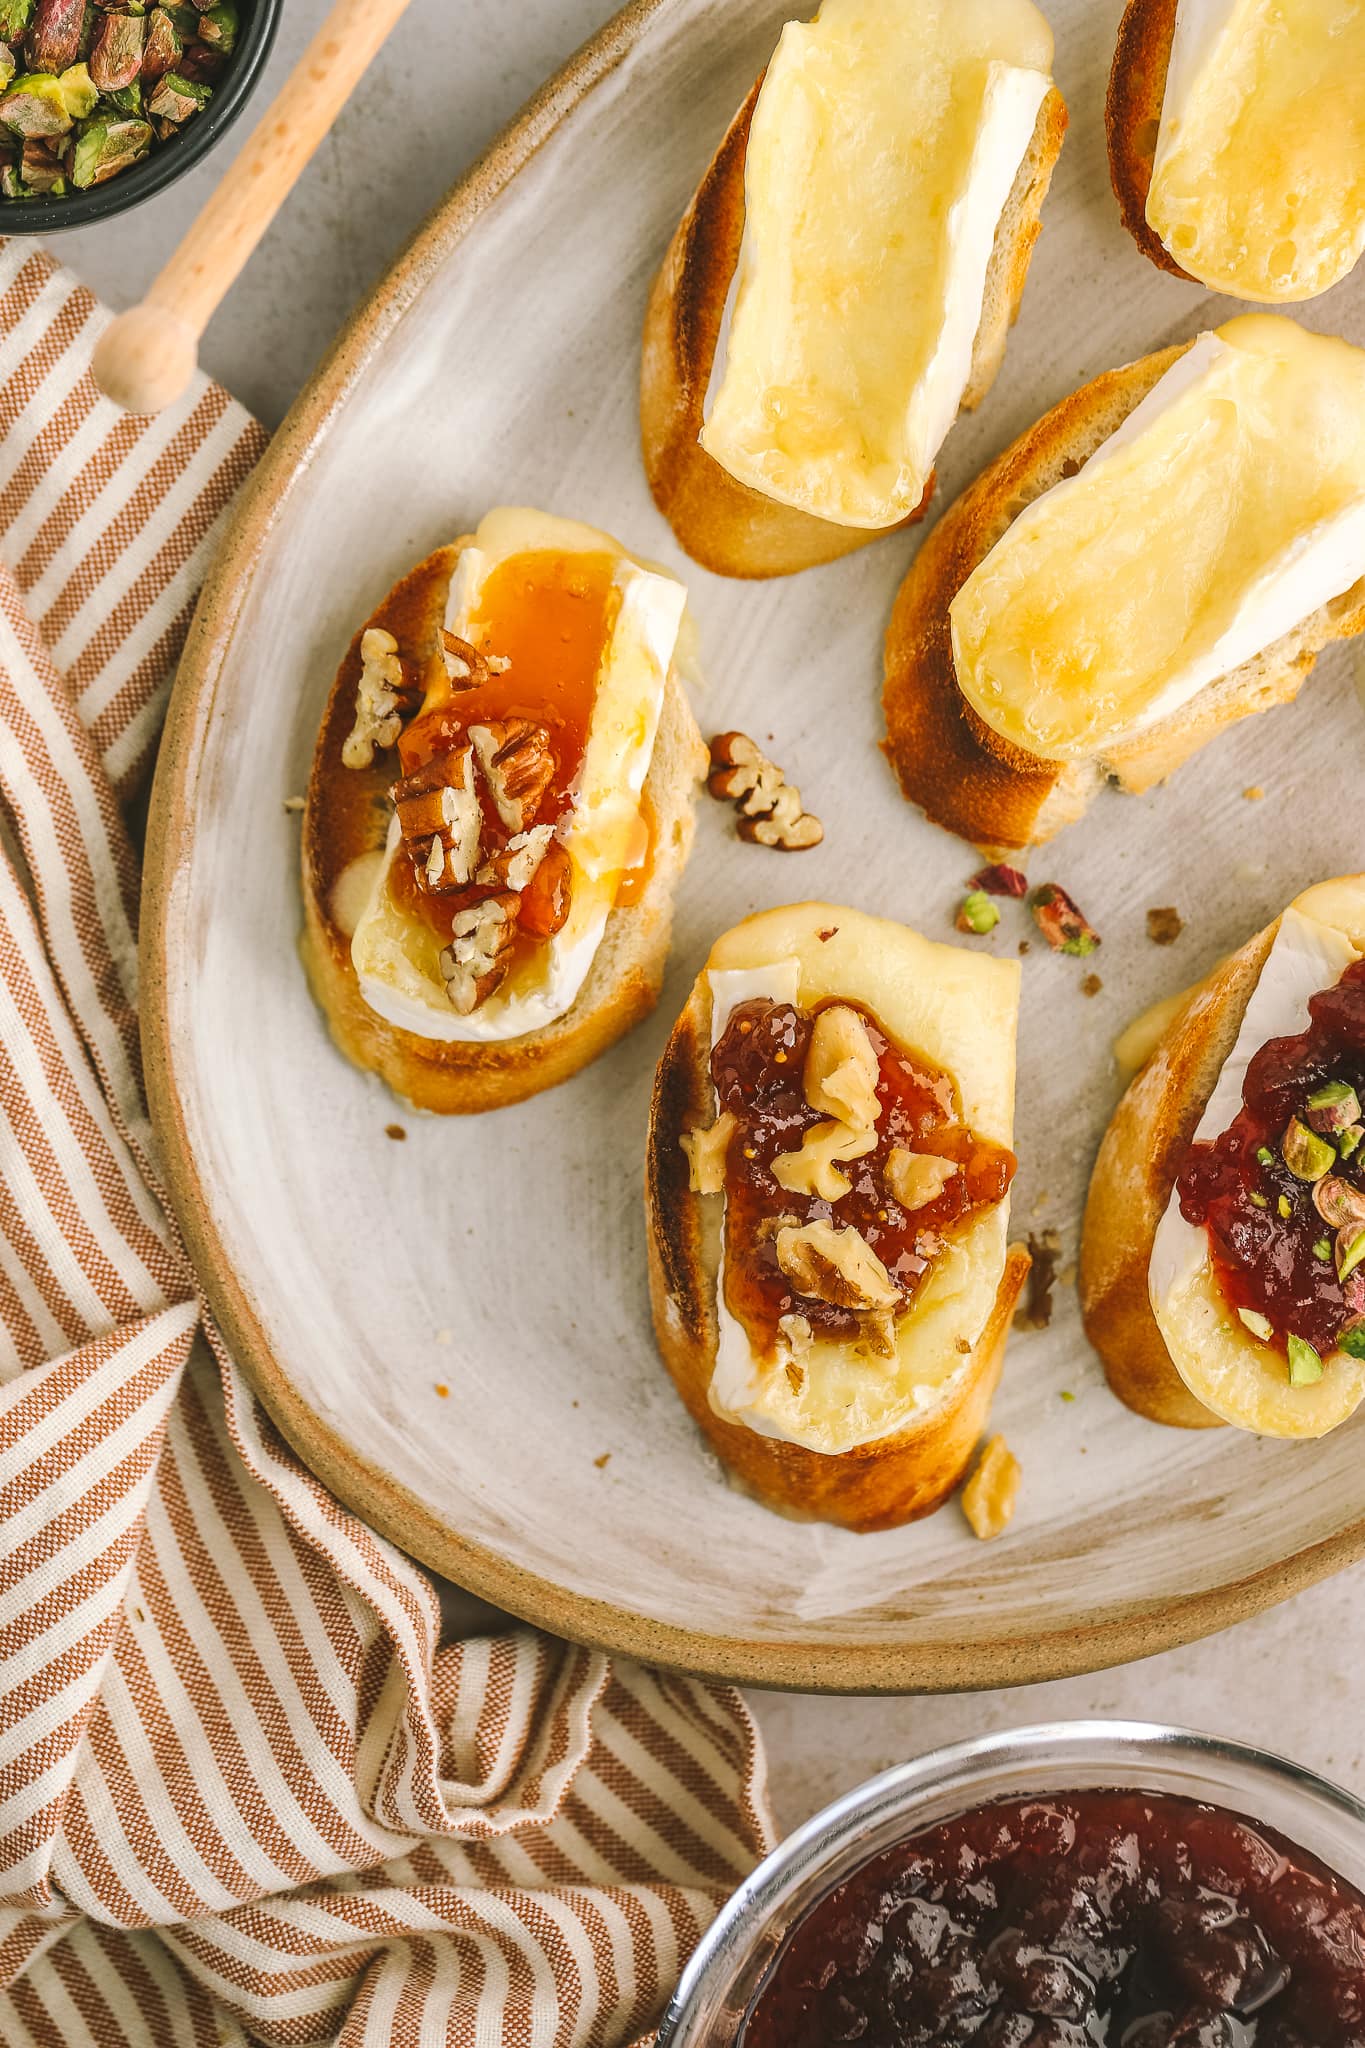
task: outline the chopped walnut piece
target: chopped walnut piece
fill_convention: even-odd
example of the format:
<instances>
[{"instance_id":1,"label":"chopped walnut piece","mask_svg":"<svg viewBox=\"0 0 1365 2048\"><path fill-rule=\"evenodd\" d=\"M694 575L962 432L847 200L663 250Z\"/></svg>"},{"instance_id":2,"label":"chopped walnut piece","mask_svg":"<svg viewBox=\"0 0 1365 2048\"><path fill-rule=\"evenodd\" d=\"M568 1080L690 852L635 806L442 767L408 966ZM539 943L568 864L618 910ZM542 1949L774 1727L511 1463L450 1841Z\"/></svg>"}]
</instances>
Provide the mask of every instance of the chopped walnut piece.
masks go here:
<instances>
[{"instance_id":1,"label":"chopped walnut piece","mask_svg":"<svg viewBox=\"0 0 1365 2048\"><path fill-rule=\"evenodd\" d=\"M739 813L738 834L747 841L784 850L802 850L820 844L824 830L819 820L804 811L799 790L787 782L783 773L746 734L729 731L715 737L711 744L711 771L707 789L714 797L734 802Z\"/></svg>"},{"instance_id":2,"label":"chopped walnut piece","mask_svg":"<svg viewBox=\"0 0 1365 2048\"><path fill-rule=\"evenodd\" d=\"M829 1223L819 1220L799 1228L788 1225L778 1232L776 1243L777 1264L799 1293L841 1307L860 1311L894 1309L903 1299L879 1258L855 1228L837 1230Z\"/></svg>"},{"instance_id":3,"label":"chopped walnut piece","mask_svg":"<svg viewBox=\"0 0 1365 2048\"><path fill-rule=\"evenodd\" d=\"M884 1178L887 1190L902 1208L912 1212L938 1200L948 1182L961 1170L956 1162L931 1154L922 1154L897 1146L887 1156Z\"/></svg>"},{"instance_id":4,"label":"chopped walnut piece","mask_svg":"<svg viewBox=\"0 0 1365 2048\"><path fill-rule=\"evenodd\" d=\"M855 1009L837 1003L819 1011L815 1017L802 1080L809 1106L859 1129L874 1128L882 1109L876 1092L880 1074L879 1061L862 1019Z\"/></svg>"},{"instance_id":5,"label":"chopped walnut piece","mask_svg":"<svg viewBox=\"0 0 1365 2048\"><path fill-rule=\"evenodd\" d=\"M813 1329L807 1317L789 1312L778 1320L778 1331L786 1346L787 1356L783 1358L779 1349L779 1356L793 1393L799 1393L804 1383L808 1356L813 1346Z\"/></svg>"},{"instance_id":6,"label":"chopped walnut piece","mask_svg":"<svg viewBox=\"0 0 1365 2048\"><path fill-rule=\"evenodd\" d=\"M498 891L509 890L519 894L530 885L547 853L554 831L554 825L544 824L513 837L504 848L494 854L479 867L474 881L481 886L489 886Z\"/></svg>"},{"instance_id":7,"label":"chopped walnut piece","mask_svg":"<svg viewBox=\"0 0 1365 2048\"><path fill-rule=\"evenodd\" d=\"M422 885L434 894L468 886L474 874L479 855L483 817L474 783L471 748L465 743L436 756L390 789L400 831Z\"/></svg>"},{"instance_id":8,"label":"chopped walnut piece","mask_svg":"<svg viewBox=\"0 0 1365 2048\"><path fill-rule=\"evenodd\" d=\"M513 833L522 833L534 819L555 772L548 729L521 717L469 727L469 736L503 824Z\"/></svg>"},{"instance_id":9,"label":"chopped walnut piece","mask_svg":"<svg viewBox=\"0 0 1365 2048\"><path fill-rule=\"evenodd\" d=\"M453 922L451 943L440 955L440 965L450 1003L459 1015L468 1016L496 990L508 972L520 901L511 893L491 897L458 913Z\"/></svg>"},{"instance_id":10,"label":"chopped walnut piece","mask_svg":"<svg viewBox=\"0 0 1365 2048\"><path fill-rule=\"evenodd\" d=\"M863 1346L875 1356L890 1360L897 1355L897 1319L895 1309L889 1307L862 1313L860 1317L860 1338Z\"/></svg>"},{"instance_id":11,"label":"chopped walnut piece","mask_svg":"<svg viewBox=\"0 0 1365 2048\"><path fill-rule=\"evenodd\" d=\"M1147 936L1154 944L1165 946L1174 943L1180 936L1184 928L1184 921L1176 907L1172 906L1149 908L1146 914Z\"/></svg>"},{"instance_id":12,"label":"chopped walnut piece","mask_svg":"<svg viewBox=\"0 0 1365 2048\"><path fill-rule=\"evenodd\" d=\"M864 1157L876 1147L876 1130L857 1130L838 1120L830 1120L813 1126L806 1132L799 1150L776 1155L772 1163L773 1178L788 1192L802 1194L831 1202L837 1201L850 1192L851 1182L838 1168L836 1162L848 1162Z\"/></svg>"},{"instance_id":13,"label":"chopped walnut piece","mask_svg":"<svg viewBox=\"0 0 1365 2048\"><path fill-rule=\"evenodd\" d=\"M406 687L396 639L382 628L371 627L364 632L361 642L362 671L357 686L354 726L341 748L344 767L357 771L371 766L376 749L388 749L396 743L402 724L402 712L413 705L415 694Z\"/></svg>"},{"instance_id":14,"label":"chopped walnut piece","mask_svg":"<svg viewBox=\"0 0 1365 2048\"><path fill-rule=\"evenodd\" d=\"M1003 1533L1013 1516L1022 1476L1020 1464L998 1433L988 1441L975 1470L962 1492L961 1501L965 1515L976 1536L983 1541L994 1539Z\"/></svg>"},{"instance_id":15,"label":"chopped walnut piece","mask_svg":"<svg viewBox=\"0 0 1365 2048\"><path fill-rule=\"evenodd\" d=\"M689 1186L692 1192L703 1195L723 1193L726 1158L730 1140L737 1126L737 1117L729 1110L721 1113L710 1129L698 1129L682 1134L679 1141L689 1163Z\"/></svg>"}]
</instances>

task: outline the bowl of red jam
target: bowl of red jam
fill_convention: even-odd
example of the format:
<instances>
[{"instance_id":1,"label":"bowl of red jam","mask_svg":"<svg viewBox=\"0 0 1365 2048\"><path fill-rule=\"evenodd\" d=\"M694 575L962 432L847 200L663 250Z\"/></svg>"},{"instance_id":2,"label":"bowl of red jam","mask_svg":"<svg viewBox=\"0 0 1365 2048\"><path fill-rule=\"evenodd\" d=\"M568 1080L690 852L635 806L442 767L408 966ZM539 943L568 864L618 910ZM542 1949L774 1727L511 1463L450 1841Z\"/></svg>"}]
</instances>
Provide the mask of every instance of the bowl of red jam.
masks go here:
<instances>
[{"instance_id":1,"label":"bowl of red jam","mask_svg":"<svg viewBox=\"0 0 1365 2048\"><path fill-rule=\"evenodd\" d=\"M969 2048L1365 2048L1365 1803L1283 1758L1183 1730L1133 1723L1053 1724L954 1746L883 1774L835 1803L791 1836L734 1895L698 1949L671 2002L659 2033L660 2048Z\"/></svg>"}]
</instances>

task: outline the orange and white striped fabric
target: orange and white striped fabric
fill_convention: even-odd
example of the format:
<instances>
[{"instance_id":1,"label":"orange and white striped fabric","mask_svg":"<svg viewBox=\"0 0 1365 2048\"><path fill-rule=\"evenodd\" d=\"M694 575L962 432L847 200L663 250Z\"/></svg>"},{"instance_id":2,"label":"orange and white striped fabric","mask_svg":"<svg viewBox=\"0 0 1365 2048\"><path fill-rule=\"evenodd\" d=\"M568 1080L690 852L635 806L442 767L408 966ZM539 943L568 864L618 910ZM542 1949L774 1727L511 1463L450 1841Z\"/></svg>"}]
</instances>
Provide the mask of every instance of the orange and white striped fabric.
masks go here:
<instances>
[{"instance_id":1,"label":"orange and white striped fabric","mask_svg":"<svg viewBox=\"0 0 1365 2048\"><path fill-rule=\"evenodd\" d=\"M87 363L106 314L41 250L0 242L0 2028L3 2048L244 2047L623 2044L649 2027L699 1932L770 1841L756 1733L737 1693L647 1671L513 1627L477 1640L444 1641L436 1587L416 1566L348 1514L293 1457L223 1351L164 1203L141 1085L137 1020L137 860L120 808L146 779L171 673L215 528L264 444L259 427L202 378L182 406L154 421L126 419L95 393Z\"/></svg>"}]
</instances>

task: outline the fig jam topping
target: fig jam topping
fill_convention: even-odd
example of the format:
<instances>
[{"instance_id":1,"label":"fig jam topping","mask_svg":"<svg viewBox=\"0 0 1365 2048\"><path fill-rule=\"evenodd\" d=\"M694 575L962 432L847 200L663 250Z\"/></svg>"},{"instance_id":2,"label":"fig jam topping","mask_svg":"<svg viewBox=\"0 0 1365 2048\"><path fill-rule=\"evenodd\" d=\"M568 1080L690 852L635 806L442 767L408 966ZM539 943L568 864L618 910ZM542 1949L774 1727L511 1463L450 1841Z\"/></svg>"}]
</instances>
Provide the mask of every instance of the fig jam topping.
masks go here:
<instances>
[{"instance_id":1,"label":"fig jam topping","mask_svg":"<svg viewBox=\"0 0 1365 2048\"><path fill-rule=\"evenodd\" d=\"M931 2044L978 2044L978 2048L1361 2048L1365 2041L1365 1899L1313 1858L1265 1828L1221 1810L1169 1795L1100 1791L988 1805L915 1836L870 1863L830 1894L796 1926L740 2032L741 2048L931 2048Z\"/></svg>"},{"instance_id":2,"label":"fig jam topping","mask_svg":"<svg viewBox=\"0 0 1365 2048\"><path fill-rule=\"evenodd\" d=\"M1359 1124L1348 1116L1365 1098L1365 961L1349 967L1336 985L1310 999L1310 1026L1301 1034L1269 1041L1249 1063L1243 1090L1243 1109L1218 1139L1192 1143L1175 1183L1182 1216L1192 1224L1206 1228L1214 1266L1225 1297L1250 1331L1285 1352L1294 1379L1318 1377L1321 1359L1340 1347L1365 1356L1365 1242L1352 1254L1365 1226L1365 1152Z\"/></svg>"},{"instance_id":3,"label":"fig jam topping","mask_svg":"<svg viewBox=\"0 0 1365 2048\"><path fill-rule=\"evenodd\" d=\"M805 1014L789 1004L757 999L736 1006L712 1054L711 1069L720 1108L737 1118L726 1154L725 1301L760 1352L771 1348L783 1316L802 1315L817 1335L855 1339L864 1326L858 1310L799 1292L778 1263L778 1226L826 1223L841 1233L856 1229L908 1305L952 1230L975 1212L1000 1202L1017 1167L1013 1153L976 1135L962 1123L956 1086L948 1073L892 1044L871 1013L851 1003L821 1005L853 1012L865 1029L876 1061L877 1122L864 1156L842 1159L838 1170L849 1182L848 1191L832 1200L792 1191L773 1176L774 1161L800 1151L807 1133L830 1120L830 1110L812 1107L805 1092L806 1062L819 1009ZM948 1161L955 1168L938 1191L909 1210L888 1192L887 1161L896 1150Z\"/></svg>"}]
</instances>

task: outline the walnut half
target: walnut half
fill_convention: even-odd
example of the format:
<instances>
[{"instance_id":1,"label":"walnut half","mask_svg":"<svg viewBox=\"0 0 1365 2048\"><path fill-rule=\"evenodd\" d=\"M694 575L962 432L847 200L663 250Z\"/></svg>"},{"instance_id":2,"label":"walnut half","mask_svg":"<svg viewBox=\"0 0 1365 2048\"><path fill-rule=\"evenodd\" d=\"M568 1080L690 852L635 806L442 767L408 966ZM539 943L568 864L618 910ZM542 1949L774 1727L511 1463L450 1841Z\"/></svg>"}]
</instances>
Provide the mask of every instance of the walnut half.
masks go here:
<instances>
[{"instance_id":1,"label":"walnut half","mask_svg":"<svg viewBox=\"0 0 1365 2048\"><path fill-rule=\"evenodd\" d=\"M902 1297L879 1258L855 1227L837 1230L827 1222L817 1221L798 1228L787 1224L776 1235L777 1264L799 1294L855 1311L878 1311L897 1308Z\"/></svg>"},{"instance_id":2,"label":"walnut half","mask_svg":"<svg viewBox=\"0 0 1365 2048\"><path fill-rule=\"evenodd\" d=\"M734 802L739 813L738 834L748 841L785 850L802 850L820 844L824 831L819 819L804 811L799 789L787 783L782 770L766 756L746 734L729 732L716 736L711 743L711 771L707 788L714 797Z\"/></svg>"}]
</instances>

